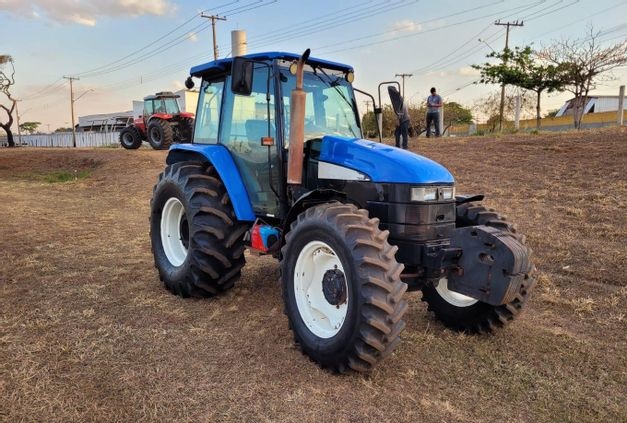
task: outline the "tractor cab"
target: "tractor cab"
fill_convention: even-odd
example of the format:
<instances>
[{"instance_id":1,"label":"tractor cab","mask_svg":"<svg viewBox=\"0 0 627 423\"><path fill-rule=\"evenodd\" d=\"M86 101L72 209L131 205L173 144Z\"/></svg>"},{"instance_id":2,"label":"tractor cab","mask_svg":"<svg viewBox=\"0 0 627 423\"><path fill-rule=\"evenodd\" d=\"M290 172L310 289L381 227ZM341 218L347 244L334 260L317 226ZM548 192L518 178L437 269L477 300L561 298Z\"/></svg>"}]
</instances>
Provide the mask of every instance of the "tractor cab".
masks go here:
<instances>
[{"instance_id":1,"label":"tractor cab","mask_svg":"<svg viewBox=\"0 0 627 423\"><path fill-rule=\"evenodd\" d=\"M174 94L171 92L160 92L155 95L151 95L144 98L144 109L142 117L145 122L156 115L168 119L174 115L178 115L180 112L180 106L178 102L179 96Z\"/></svg>"},{"instance_id":2,"label":"tractor cab","mask_svg":"<svg viewBox=\"0 0 627 423\"><path fill-rule=\"evenodd\" d=\"M284 183L289 152L291 93L296 85L295 62L300 56L287 53L267 53L247 56L233 60L220 60L193 68L190 74L201 78L200 91L194 135L194 144L198 146L216 144L225 146L230 152L249 195L254 212L269 218L284 218L288 212L287 189ZM353 70L350 66L322 60L311 59L305 67L303 88L305 93L305 116L304 127L306 143L311 141L313 150L319 150L323 137L329 135L350 138L361 138L362 134L353 89L351 85Z\"/></svg>"}]
</instances>

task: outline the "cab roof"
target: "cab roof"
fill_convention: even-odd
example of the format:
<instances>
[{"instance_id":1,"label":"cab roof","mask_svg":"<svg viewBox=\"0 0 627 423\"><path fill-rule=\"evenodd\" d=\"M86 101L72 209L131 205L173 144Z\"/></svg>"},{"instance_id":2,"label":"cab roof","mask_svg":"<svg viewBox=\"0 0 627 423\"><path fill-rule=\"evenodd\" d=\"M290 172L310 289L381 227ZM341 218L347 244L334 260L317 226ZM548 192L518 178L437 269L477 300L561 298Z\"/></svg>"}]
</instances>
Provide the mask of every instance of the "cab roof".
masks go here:
<instances>
[{"instance_id":1,"label":"cab roof","mask_svg":"<svg viewBox=\"0 0 627 423\"><path fill-rule=\"evenodd\" d=\"M233 58L226 58L213 61L192 67L190 71L190 76L198 77L226 72L230 69ZM294 53L280 52L265 52L263 53L255 53L241 56L250 59L260 61L279 59L291 61L300 59L300 55ZM351 66L335 62L309 57L306 64L322 67L326 69L348 72L354 70Z\"/></svg>"},{"instance_id":2,"label":"cab roof","mask_svg":"<svg viewBox=\"0 0 627 423\"><path fill-rule=\"evenodd\" d=\"M181 97L179 95L172 92L166 91L162 92L159 92L154 95L151 95L144 97L144 101L157 99L160 98L177 98Z\"/></svg>"}]
</instances>

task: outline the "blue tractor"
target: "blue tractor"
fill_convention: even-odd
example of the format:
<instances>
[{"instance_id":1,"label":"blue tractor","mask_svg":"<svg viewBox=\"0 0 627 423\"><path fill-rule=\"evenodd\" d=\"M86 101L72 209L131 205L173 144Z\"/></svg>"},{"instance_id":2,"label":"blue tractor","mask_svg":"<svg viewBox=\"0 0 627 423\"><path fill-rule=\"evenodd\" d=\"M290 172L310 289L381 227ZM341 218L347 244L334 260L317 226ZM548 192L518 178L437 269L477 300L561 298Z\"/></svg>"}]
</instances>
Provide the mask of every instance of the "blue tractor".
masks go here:
<instances>
[{"instance_id":1,"label":"blue tractor","mask_svg":"<svg viewBox=\"0 0 627 423\"><path fill-rule=\"evenodd\" d=\"M195 78L202 80L192 143L171 146L166 167L155 186L151 203L150 234L156 267L166 288L176 295L199 297L218 295L234 286L245 264L245 249L279 258L284 310L295 339L302 351L324 368L339 372L351 370L368 372L398 345L407 307L405 290L422 290L422 299L443 324L456 330L477 333L496 331L518 316L526 303L533 285L530 251L513 225L493 210L477 204L484 196L456 196L454 178L446 168L422 156L362 138L351 66L310 57L308 49L302 56L279 52L261 53L209 62L192 68L186 86L193 87Z\"/></svg>"}]
</instances>

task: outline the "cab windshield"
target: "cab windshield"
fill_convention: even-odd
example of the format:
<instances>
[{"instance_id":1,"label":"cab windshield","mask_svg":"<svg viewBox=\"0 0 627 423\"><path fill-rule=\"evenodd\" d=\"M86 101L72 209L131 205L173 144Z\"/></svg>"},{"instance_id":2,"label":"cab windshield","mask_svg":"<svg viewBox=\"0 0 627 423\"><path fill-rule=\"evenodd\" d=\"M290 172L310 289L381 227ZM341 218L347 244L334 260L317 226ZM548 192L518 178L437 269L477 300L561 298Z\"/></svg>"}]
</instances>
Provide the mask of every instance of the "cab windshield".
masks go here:
<instances>
[{"instance_id":1,"label":"cab windshield","mask_svg":"<svg viewBox=\"0 0 627 423\"><path fill-rule=\"evenodd\" d=\"M342 74L335 74L330 71L324 71L317 69L305 72L304 77L304 90L306 94L305 129L305 140L321 138L325 135L336 135L354 138L361 138L361 131L356 117L354 96L351 87ZM289 141L290 107L290 93L295 87L296 77L290 73L288 69L281 69L282 92L284 108L285 146L287 147Z\"/></svg>"},{"instance_id":2,"label":"cab windshield","mask_svg":"<svg viewBox=\"0 0 627 423\"><path fill-rule=\"evenodd\" d=\"M179 108L178 103L176 98L163 98L154 100L154 109L155 113L179 114Z\"/></svg>"}]
</instances>

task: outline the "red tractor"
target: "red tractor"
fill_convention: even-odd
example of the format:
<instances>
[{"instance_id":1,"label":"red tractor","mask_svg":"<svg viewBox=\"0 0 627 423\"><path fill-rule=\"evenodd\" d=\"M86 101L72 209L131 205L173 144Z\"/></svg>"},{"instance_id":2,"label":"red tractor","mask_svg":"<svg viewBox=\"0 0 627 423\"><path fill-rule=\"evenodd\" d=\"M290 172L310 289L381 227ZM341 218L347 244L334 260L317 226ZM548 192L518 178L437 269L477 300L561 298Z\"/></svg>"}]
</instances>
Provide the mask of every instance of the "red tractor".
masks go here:
<instances>
[{"instance_id":1,"label":"red tractor","mask_svg":"<svg viewBox=\"0 0 627 423\"><path fill-rule=\"evenodd\" d=\"M145 139L155 150L168 149L172 143L185 143L191 142L193 130L194 114L181 111L177 100L179 96L171 92L160 92L155 95L151 95L144 98L144 107L143 114L134 119L133 123L120 131L120 141L122 146L127 149L138 149Z\"/></svg>"}]
</instances>

